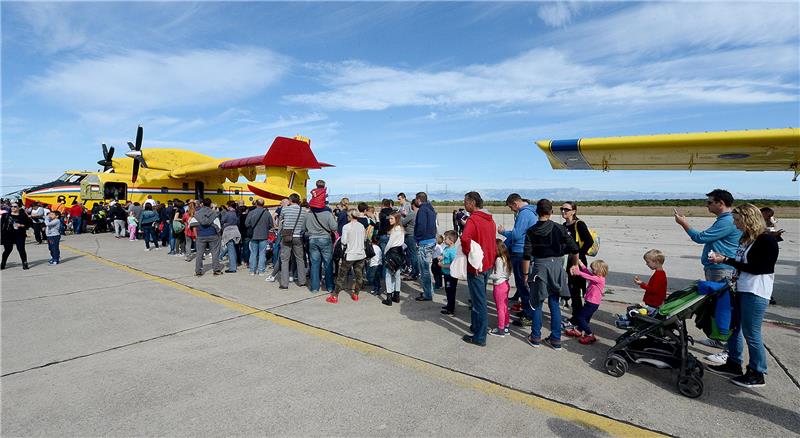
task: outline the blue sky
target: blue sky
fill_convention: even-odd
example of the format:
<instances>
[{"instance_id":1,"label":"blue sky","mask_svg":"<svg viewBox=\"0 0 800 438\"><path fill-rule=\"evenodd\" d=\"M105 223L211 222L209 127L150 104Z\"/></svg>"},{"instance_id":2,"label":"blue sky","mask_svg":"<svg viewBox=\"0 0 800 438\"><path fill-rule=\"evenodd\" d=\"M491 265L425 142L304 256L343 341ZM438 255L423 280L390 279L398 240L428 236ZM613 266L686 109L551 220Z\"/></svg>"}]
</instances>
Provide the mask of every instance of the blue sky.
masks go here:
<instances>
[{"instance_id":1,"label":"blue sky","mask_svg":"<svg viewBox=\"0 0 800 438\"><path fill-rule=\"evenodd\" d=\"M448 189L570 187L610 191L703 192L715 186L757 195L798 196L798 183L791 183L791 173L697 172L622 172L552 171L533 141L544 139L787 127L800 125L800 40L798 3L606 3L600 2L474 3L38 3L2 2L2 192L10 192L14 185L49 181L66 169L97 169L101 141L119 147L134 137L137 124L145 125L144 147L185 147L222 158L262 154L275 136L308 135L318 159L338 166L311 174L328 180L332 192L405 191Z\"/></svg>"}]
</instances>

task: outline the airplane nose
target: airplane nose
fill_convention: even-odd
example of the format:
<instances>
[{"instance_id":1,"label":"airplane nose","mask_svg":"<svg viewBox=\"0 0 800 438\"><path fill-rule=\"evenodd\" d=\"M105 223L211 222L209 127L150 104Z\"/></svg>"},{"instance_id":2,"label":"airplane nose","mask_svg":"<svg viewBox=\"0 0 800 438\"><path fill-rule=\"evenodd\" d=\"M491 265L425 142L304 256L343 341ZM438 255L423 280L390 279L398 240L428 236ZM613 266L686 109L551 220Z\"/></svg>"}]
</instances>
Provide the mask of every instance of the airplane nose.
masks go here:
<instances>
[{"instance_id":1,"label":"airplane nose","mask_svg":"<svg viewBox=\"0 0 800 438\"><path fill-rule=\"evenodd\" d=\"M128 151L130 152L126 152L125 154L127 157L134 158L138 157L142 155L141 151Z\"/></svg>"}]
</instances>

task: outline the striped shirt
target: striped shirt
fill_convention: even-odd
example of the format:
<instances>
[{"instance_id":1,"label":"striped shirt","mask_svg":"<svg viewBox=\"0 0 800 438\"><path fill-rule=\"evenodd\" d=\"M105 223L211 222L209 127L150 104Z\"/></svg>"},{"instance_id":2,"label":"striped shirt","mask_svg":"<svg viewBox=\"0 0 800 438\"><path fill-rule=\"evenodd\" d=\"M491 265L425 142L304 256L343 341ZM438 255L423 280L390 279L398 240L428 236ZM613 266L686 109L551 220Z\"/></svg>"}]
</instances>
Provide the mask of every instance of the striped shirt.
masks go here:
<instances>
[{"instance_id":1,"label":"striped shirt","mask_svg":"<svg viewBox=\"0 0 800 438\"><path fill-rule=\"evenodd\" d=\"M306 213L306 211L296 204L290 204L290 205L282 208L280 214L281 230L286 229L294 229L293 237L301 237L303 233Z\"/></svg>"}]
</instances>

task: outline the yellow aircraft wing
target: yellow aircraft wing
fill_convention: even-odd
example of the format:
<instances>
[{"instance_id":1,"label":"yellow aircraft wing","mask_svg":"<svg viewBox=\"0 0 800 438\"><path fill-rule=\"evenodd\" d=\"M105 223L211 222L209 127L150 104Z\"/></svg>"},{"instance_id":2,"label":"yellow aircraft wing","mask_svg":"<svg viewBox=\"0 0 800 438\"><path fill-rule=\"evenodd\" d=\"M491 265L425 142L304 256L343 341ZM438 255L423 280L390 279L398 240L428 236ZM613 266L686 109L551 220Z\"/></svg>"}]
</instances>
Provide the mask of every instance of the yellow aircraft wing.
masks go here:
<instances>
[{"instance_id":1,"label":"yellow aircraft wing","mask_svg":"<svg viewBox=\"0 0 800 438\"><path fill-rule=\"evenodd\" d=\"M535 142L547 156L553 169L638 170L709 170L794 171L796 179L800 168L800 128L787 128L694 133L573 139L565 140L543 140Z\"/></svg>"}]
</instances>

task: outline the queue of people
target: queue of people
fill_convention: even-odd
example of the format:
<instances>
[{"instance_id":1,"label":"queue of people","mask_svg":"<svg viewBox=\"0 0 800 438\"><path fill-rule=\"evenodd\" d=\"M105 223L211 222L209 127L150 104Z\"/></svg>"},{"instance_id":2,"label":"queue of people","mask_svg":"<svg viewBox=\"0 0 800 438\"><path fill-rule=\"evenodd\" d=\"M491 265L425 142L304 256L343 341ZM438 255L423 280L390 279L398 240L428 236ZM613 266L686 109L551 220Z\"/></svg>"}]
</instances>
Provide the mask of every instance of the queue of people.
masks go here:
<instances>
[{"instance_id":1,"label":"queue of people","mask_svg":"<svg viewBox=\"0 0 800 438\"><path fill-rule=\"evenodd\" d=\"M328 303L337 304L342 291L358 302L362 289L376 295L386 294L382 302L388 306L400 302L402 281L418 281L421 291L414 301L431 302L435 290L445 289L446 303L441 310L442 316L455 316L458 276L454 271L462 257L463 278L469 289L470 332L462 341L479 346L486 345L487 336L505 337L511 324L531 328L526 340L535 349L544 344L555 350L562 350L562 334L577 338L582 345L598 341L589 323L602 302L609 266L601 259L589 260L598 250L594 232L578 215L578 203L565 201L558 209L563 223L555 222L553 202L543 198L533 205L516 193L509 195L505 203L516 216L512 230L497 225L477 191L465 194L463 214L454 211L453 229L438 233L436 212L423 191L410 200L400 192L397 207L391 199L382 199L379 211L363 202L353 208L345 198L333 209L328 206L325 182L319 179L307 204L294 193L272 212L260 198L250 208L233 201L219 207L210 200L171 200L165 205L150 198L142 204L129 202L95 206L91 219L104 222L116 238L143 239L146 251L169 248L169 253L195 262L195 275L203 275L203 260L211 256L213 274L234 273L243 264L252 276L266 275L270 262L273 270L265 281L279 281L279 289L288 289L292 283L318 293L324 286ZM705 358L718 364L708 370L731 377L734 384L747 387L763 386L767 362L760 330L765 310L770 303L782 230L776 230L773 210L747 204L734 207L733 195L719 188L707 194L706 207L717 218L709 229L698 231L676 209L674 218L692 241L704 245L700 259L706 281L737 281L730 334L726 341L711 338L700 342L723 351ZM28 229L32 229L37 244L47 240L53 266L60 263L59 242L70 222L76 235L83 230L83 205L46 207L34 203L27 211L16 201L2 201L2 270L15 247L25 269L29 269L25 245ZM667 297L668 276L664 270L665 254L653 248L642 257L653 274L646 282L635 276L633 283L645 290L640 304L631 308L652 315ZM490 280L497 311L497 324L489 329L487 291ZM546 304L550 314L549 335L542 336L543 311ZM571 309L570 319L561 320L561 303ZM749 350L749 363L742 369L744 344ZM622 329L628 326L625 314L614 323ZM514 279L515 293L511 294L510 279Z\"/></svg>"}]
</instances>

